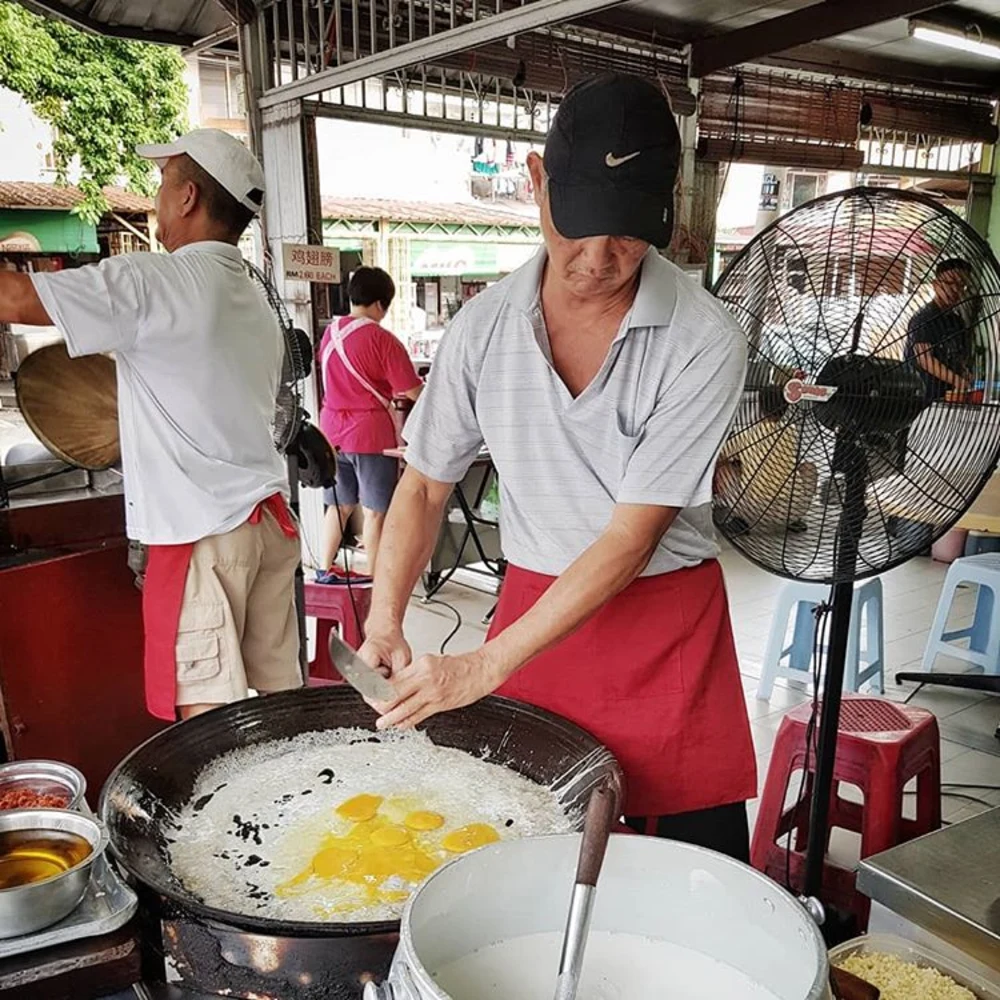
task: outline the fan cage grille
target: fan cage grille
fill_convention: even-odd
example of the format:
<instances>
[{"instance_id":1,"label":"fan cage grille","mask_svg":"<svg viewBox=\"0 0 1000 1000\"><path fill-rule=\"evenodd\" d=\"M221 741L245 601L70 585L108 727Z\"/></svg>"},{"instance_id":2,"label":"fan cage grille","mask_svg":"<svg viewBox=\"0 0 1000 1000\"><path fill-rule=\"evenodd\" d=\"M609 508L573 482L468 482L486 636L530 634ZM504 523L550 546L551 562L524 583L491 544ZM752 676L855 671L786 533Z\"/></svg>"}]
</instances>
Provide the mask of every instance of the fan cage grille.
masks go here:
<instances>
[{"instance_id":1,"label":"fan cage grille","mask_svg":"<svg viewBox=\"0 0 1000 1000\"><path fill-rule=\"evenodd\" d=\"M990 477L1000 455L1000 269L990 247L964 221L925 196L903 191L860 188L814 200L783 217L749 243L721 278L714 291L739 322L748 340L748 374L738 409L715 475L715 519L718 527L746 557L767 570L791 578L831 584L881 573L925 550L961 518ZM921 365L930 356L948 363L968 384L965 394L939 398L943 387ZM789 403L789 380L819 384L823 375L837 390L827 402L808 397ZM837 556L846 536L858 539L857 564L846 568ZM845 506L846 484L864 482L864 503ZM965 263L937 278L939 266L957 260ZM833 380L831 361L840 369Z\"/></svg>"}]
</instances>

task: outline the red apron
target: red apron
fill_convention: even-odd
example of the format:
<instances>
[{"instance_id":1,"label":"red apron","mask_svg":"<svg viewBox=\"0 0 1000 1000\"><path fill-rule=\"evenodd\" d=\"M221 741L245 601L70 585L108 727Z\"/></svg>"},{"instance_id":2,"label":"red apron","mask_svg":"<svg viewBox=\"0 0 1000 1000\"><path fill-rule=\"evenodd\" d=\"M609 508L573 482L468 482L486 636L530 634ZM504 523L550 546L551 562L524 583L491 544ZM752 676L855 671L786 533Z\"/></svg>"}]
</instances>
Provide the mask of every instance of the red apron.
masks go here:
<instances>
[{"instance_id":1,"label":"red apron","mask_svg":"<svg viewBox=\"0 0 1000 1000\"><path fill-rule=\"evenodd\" d=\"M689 569L637 579L574 634L530 662L496 692L569 718L600 740L614 753L625 771L627 791L625 814L635 816L671 815L753 799L757 791L756 763L720 565L714 560ZM529 610L555 579L510 566L507 572L489 637L499 633Z\"/></svg>"},{"instance_id":2,"label":"red apron","mask_svg":"<svg viewBox=\"0 0 1000 1000\"><path fill-rule=\"evenodd\" d=\"M144 650L145 687L147 709L154 717L176 722L176 644L189 565L197 542L176 545L149 545L143 590ZM260 524L264 509L268 510L288 537L297 537L296 527L283 495L276 494L259 503L248 519L249 524Z\"/></svg>"}]
</instances>

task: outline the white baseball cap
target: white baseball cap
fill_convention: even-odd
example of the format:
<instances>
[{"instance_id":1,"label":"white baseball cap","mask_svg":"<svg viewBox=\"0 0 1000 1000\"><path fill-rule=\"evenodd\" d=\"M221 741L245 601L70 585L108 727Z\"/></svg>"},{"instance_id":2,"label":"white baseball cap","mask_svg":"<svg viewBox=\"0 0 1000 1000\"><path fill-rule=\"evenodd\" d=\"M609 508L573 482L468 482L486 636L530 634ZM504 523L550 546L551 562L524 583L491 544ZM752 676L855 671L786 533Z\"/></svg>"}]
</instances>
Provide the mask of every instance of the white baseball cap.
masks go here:
<instances>
[{"instance_id":1,"label":"white baseball cap","mask_svg":"<svg viewBox=\"0 0 1000 1000\"><path fill-rule=\"evenodd\" d=\"M264 172L258 160L240 140L220 129L200 129L191 132L168 144L145 144L136 147L136 152L140 157L154 161L162 168L171 157L186 154L203 169L241 204L256 214L261 210L264 194Z\"/></svg>"}]
</instances>

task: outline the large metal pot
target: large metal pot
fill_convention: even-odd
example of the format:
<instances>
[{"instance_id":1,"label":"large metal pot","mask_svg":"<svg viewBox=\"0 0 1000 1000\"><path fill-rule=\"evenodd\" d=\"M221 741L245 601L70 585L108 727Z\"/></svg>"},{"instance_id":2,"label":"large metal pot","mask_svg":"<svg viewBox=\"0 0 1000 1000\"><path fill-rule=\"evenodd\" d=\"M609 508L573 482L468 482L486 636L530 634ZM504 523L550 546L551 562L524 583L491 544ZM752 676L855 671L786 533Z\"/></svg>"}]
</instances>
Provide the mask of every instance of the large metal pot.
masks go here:
<instances>
[{"instance_id":1,"label":"large metal pot","mask_svg":"<svg viewBox=\"0 0 1000 1000\"><path fill-rule=\"evenodd\" d=\"M597 893L592 929L664 940L714 958L745 974L780 1000L829 1000L829 969L825 945L813 920L796 900L781 887L749 867L702 848L654 838L613 835ZM476 950L504 940L525 935L563 932L579 848L579 836L567 835L501 843L464 856L436 872L410 900L403 917L400 940L389 981L367 986L364 1000L474 1000L468 996L449 996L434 981L435 972Z\"/></svg>"},{"instance_id":2,"label":"large metal pot","mask_svg":"<svg viewBox=\"0 0 1000 1000\"><path fill-rule=\"evenodd\" d=\"M161 732L127 757L110 777L102 793L100 811L110 835L112 856L135 882L141 898L162 925L165 948L174 961L176 975L189 986L234 996L279 995L283 997L357 1000L366 979L387 974L397 937L399 922L343 923L279 921L231 913L193 895L179 882L169 863L169 840L179 813L192 794L198 773L217 758L237 748L255 747L305 733L340 728L375 729L375 714L352 689L340 686L282 693L232 704ZM621 771L611 754L582 729L546 711L492 696L468 708L434 717L425 729L436 744L469 751L553 787L579 826L591 790L600 781L610 781L621 794Z\"/></svg>"}]
</instances>

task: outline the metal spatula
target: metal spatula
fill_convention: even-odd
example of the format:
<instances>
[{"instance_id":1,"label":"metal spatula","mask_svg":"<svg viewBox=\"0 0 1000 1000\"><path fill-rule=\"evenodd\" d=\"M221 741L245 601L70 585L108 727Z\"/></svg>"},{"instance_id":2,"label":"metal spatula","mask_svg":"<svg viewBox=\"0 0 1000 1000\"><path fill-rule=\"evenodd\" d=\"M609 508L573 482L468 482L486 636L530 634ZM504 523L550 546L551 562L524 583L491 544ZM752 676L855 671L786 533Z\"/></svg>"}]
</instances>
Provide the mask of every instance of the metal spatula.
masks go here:
<instances>
[{"instance_id":1,"label":"metal spatula","mask_svg":"<svg viewBox=\"0 0 1000 1000\"><path fill-rule=\"evenodd\" d=\"M581 845L573 894L564 937L554 1000L576 1000L590 924L596 887L606 852L617 799L608 786L595 787L589 802Z\"/></svg>"}]
</instances>

